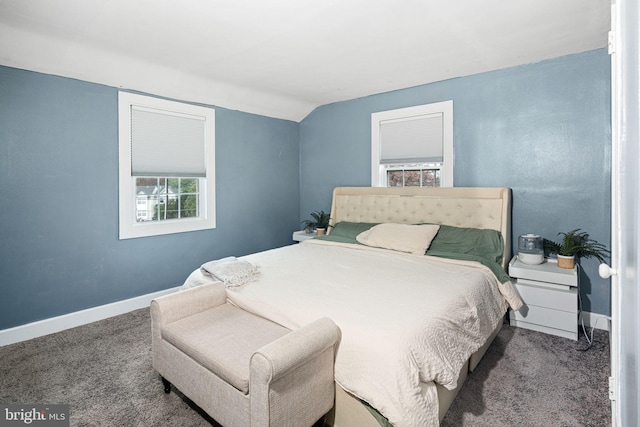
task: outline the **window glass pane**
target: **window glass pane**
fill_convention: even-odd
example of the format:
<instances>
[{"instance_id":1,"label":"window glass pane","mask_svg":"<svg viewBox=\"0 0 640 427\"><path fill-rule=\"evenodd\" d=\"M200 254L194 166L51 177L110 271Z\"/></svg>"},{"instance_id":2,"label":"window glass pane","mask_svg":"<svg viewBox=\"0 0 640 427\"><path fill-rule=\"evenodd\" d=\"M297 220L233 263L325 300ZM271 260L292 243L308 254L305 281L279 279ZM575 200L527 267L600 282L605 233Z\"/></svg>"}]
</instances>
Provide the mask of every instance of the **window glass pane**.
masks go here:
<instances>
[{"instance_id":1,"label":"window glass pane","mask_svg":"<svg viewBox=\"0 0 640 427\"><path fill-rule=\"evenodd\" d=\"M421 170L405 170L404 173L404 186L407 187L420 187L421 185Z\"/></svg>"},{"instance_id":2,"label":"window glass pane","mask_svg":"<svg viewBox=\"0 0 640 427\"><path fill-rule=\"evenodd\" d=\"M136 177L136 191L137 221L161 221L199 216L199 178L140 177Z\"/></svg>"},{"instance_id":3,"label":"window glass pane","mask_svg":"<svg viewBox=\"0 0 640 427\"><path fill-rule=\"evenodd\" d=\"M194 217L198 216L197 196L193 194L189 195L181 195L181 211L183 217Z\"/></svg>"},{"instance_id":4,"label":"window glass pane","mask_svg":"<svg viewBox=\"0 0 640 427\"><path fill-rule=\"evenodd\" d=\"M387 183L389 187L402 187L403 185L403 171L401 170L392 170L387 172Z\"/></svg>"},{"instance_id":5,"label":"window glass pane","mask_svg":"<svg viewBox=\"0 0 640 427\"><path fill-rule=\"evenodd\" d=\"M440 187L440 170L433 169L423 170L423 187Z\"/></svg>"},{"instance_id":6,"label":"window glass pane","mask_svg":"<svg viewBox=\"0 0 640 427\"><path fill-rule=\"evenodd\" d=\"M198 184L199 180L195 178L183 178L180 182L180 207L181 217L194 217L198 216Z\"/></svg>"}]
</instances>

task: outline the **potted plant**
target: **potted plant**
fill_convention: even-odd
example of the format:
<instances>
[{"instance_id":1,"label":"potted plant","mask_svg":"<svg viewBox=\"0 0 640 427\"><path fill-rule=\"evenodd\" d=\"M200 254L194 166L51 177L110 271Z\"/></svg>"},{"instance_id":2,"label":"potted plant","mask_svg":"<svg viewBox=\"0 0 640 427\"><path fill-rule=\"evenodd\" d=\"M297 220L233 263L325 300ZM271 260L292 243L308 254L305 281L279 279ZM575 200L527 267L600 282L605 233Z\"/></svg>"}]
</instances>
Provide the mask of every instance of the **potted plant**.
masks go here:
<instances>
[{"instance_id":1,"label":"potted plant","mask_svg":"<svg viewBox=\"0 0 640 427\"><path fill-rule=\"evenodd\" d=\"M311 220L305 220L301 222L304 226L305 232L312 233L314 229L317 235L324 235L329 225L330 218L330 214L323 212L325 211L319 210L321 211L315 211L310 214L312 218Z\"/></svg>"},{"instance_id":2,"label":"potted plant","mask_svg":"<svg viewBox=\"0 0 640 427\"><path fill-rule=\"evenodd\" d=\"M547 252L557 254L558 260L558 267L571 269L575 267L575 258L589 258L593 257L597 259L601 262L604 262L604 256L608 255L610 252L604 245L590 238L588 233L584 232L579 229L575 229L568 232L561 232L557 234L562 237L561 242L555 242L544 238L544 248Z\"/></svg>"}]
</instances>

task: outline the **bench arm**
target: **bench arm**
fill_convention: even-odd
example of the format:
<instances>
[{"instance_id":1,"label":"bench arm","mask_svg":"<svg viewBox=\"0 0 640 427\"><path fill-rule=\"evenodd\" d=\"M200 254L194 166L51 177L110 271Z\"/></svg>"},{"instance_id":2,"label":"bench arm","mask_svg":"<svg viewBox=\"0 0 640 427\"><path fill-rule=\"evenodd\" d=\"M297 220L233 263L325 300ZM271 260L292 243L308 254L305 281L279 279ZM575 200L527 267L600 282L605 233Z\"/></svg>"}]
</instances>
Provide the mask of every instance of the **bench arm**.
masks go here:
<instances>
[{"instance_id":1,"label":"bench arm","mask_svg":"<svg viewBox=\"0 0 640 427\"><path fill-rule=\"evenodd\" d=\"M335 395L334 374L334 360L341 336L340 330L333 321L327 318L321 318L270 343L255 352L251 357L249 390L250 394L252 426L268 425L270 419L272 425L310 425L322 417L333 407Z\"/></svg>"},{"instance_id":2,"label":"bench arm","mask_svg":"<svg viewBox=\"0 0 640 427\"><path fill-rule=\"evenodd\" d=\"M161 327L165 325L215 307L226 302L226 289L222 283L212 283L177 292L154 299L151 303L151 310L152 322L156 320Z\"/></svg>"}]
</instances>

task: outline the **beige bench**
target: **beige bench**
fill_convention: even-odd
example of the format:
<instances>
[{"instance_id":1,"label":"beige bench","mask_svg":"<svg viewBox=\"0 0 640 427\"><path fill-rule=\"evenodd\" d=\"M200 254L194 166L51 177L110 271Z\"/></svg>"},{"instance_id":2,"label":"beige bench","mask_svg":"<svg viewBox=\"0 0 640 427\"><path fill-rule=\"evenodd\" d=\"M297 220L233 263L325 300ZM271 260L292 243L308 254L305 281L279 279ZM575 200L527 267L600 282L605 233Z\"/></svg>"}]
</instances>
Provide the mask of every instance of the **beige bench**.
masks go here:
<instances>
[{"instance_id":1,"label":"beige bench","mask_svg":"<svg viewBox=\"0 0 640 427\"><path fill-rule=\"evenodd\" d=\"M271 426L309 426L320 420L333 407L335 394L334 383L334 360L341 332L329 318L322 318L294 331L242 310L228 303L224 286L220 283L213 283L158 298L151 303L153 367L161 375L167 394L172 384L224 427Z\"/></svg>"}]
</instances>

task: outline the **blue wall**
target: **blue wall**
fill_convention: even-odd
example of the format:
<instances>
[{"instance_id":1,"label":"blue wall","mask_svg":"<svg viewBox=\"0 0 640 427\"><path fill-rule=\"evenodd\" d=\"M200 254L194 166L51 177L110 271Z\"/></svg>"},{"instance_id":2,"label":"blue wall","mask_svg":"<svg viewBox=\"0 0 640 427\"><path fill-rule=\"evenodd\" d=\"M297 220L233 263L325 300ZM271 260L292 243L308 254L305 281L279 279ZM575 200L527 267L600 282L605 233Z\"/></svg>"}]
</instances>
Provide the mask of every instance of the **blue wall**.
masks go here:
<instances>
[{"instance_id":1,"label":"blue wall","mask_svg":"<svg viewBox=\"0 0 640 427\"><path fill-rule=\"evenodd\" d=\"M299 124L216 107L217 229L119 241L118 236L118 184L117 89L110 87L0 66L0 192L2 203L0 214L0 329L7 328L165 289L182 284L187 275L205 261L230 255L238 256L291 243L291 232L299 227Z\"/></svg>"},{"instance_id":2,"label":"blue wall","mask_svg":"<svg viewBox=\"0 0 640 427\"><path fill-rule=\"evenodd\" d=\"M452 99L454 103L454 181L456 186L507 186L513 188L513 245L517 248L517 235L532 232L554 240L559 232L580 228L602 243L610 246L610 175L611 171L610 60L606 50L597 50L547 61L460 78L318 107L300 123L301 219L305 219L311 211L330 208L332 189L336 186L370 186L371 166L370 113ZM609 280L601 280L597 274L597 260L582 260L581 293L585 310L608 315L610 311Z\"/></svg>"},{"instance_id":3,"label":"blue wall","mask_svg":"<svg viewBox=\"0 0 640 427\"><path fill-rule=\"evenodd\" d=\"M332 188L343 185L370 185L370 116L373 112L454 99L455 186L509 186L514 190L513 237L532 231L554 239L558 232L580 227L608 246L610 239L610 63L606 50L598 50L539 63L475 75L319 107L299 124L216 107L217 229L120 241L118 237L118 189L117 92L115 88L0 66L0 237L0 330L177 286L195 268L206 261L229 255L242 255L291 243L291 233L313 210L330 210ZM610 314L609 283L596 275L597 261L585 260L581 283L584 308L595 313Z\"/></svg>"}]
</instances>

